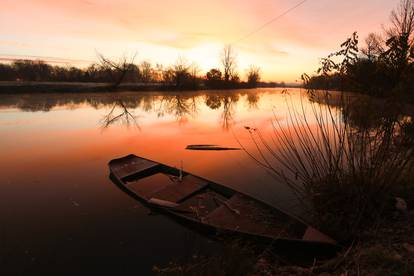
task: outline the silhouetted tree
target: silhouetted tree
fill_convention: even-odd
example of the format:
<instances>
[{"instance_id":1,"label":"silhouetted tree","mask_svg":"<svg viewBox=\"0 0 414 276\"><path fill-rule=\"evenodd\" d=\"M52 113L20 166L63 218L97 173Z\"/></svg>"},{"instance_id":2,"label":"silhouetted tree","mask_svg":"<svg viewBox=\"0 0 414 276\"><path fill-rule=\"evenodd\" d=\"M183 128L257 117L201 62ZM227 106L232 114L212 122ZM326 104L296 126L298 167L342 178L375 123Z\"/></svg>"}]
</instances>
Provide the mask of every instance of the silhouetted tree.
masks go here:
<instances>
[{"instance_id":1,"label":"silhouetted tree","mask_svg":"<svg viewBox=\"0 0 414 276\"><path fill-rule=\"evenodd\" d=\"M200 71L200 69L196 63L192 63L189 68L189 72L191 77L191 88L194 89L198 89L200 85L200 81L201 81L198 75Z\"/></svg>"},{"instance_id":2,"label":"silhouetted tree","mask_svg":"<svg viewBox=\"0 0 414 276\"><path fill-rule=\"evenodd\" d=\"M128 61L126 56L124 56L117 61L114 61L107 58L102 55L103 54L98 53L98 57L100 64L102 68L110 73L110 77L112 78L113 82L113 87L115 88L119 86L121 84L128 72L137 67L133 64L136 56L136 54L132 57L130 61Z\"/></svg>"},{"instance_id":3,"label":"silhouetted tree","mask_svg":"<svg viewBox=\"0 0 414 276\"><path fill-rule=\"evenodd\" d=\"M227 82L231 81L231 79L235 77L237 64L236 56L231 45L228 45L224 47L221 59L222 67L223 65L224 77L224 81Z\"/></svg>"},{"instance_id":4,"label":"silhouetted tree","mask_svg":"<svg viewBox=\"0 0 414 276\"><path fill-rule=\"evenodd\" d=\"M17 78L15 70L10 65L4 64L0 64L0 81L15 81Z\"/></svg>"},{"instance_id":5,"label":"silhouetted tree","mask_svg":"<svg viewBox=\"0 0 414 276\"><path fill-rule=\"evenodd\" d=\"M175 83L175 73L173 69L174 68L169 67L163 70L162 71L162 83L163 81L164 85L171 86Z\"/></svg>"},{"instance_id":6,"label":"silhouetted tree","mask_svg":"<svg viewBox=\"0 0 414 276\"><path fill-rule=\"evenodd\" d=\"M308 87L315 88L354 90L372 94L382 95L394 93L396 88L401 91L410 91L413 87L413 77L414 71L412 63L413 54L414 10L414 0L401 0L400 4L396 10L392 11L391 16L391 25L386 31L385 43L379 35L371 33L365 40L366 45L362 50L362 55L359 54L357 33L355 33L341 45L341 50L332 54L321 60L321 66L317 72L321 75L312 77L308 81ZM338 58L342 59L337 62Z\"/></svg>"},{"instance_id":7,"label":"silhouetted tree","mask_svg":"<svg viewBox=\"0 0 414 276\"><path fill-rule=\"evenodd\" d=\"M362 48L361 51L369 60L375 60L379 58L383 53L384 51L382 38L378 35L374 33L370 33L365 40L365 47Z\"/></svg>"},{"instance_id":8,"label":"silhouetted tree","mask_svg":"<svg viewBox=\"0 0 414 276\"><path fill-rule=\"evenodd\" d=\"M16 79L30 81L49 81L51 77L52 67L44 62L39 60L31 61L33 60L18 60L13 63L14 70L16 73Z\"/></svg>"},{"instance_id":9,"label":"silhouetted tree","mask_svg":"<svg viewBox=\"0 0 414 276\"><path fill-rule=\"evenodd\" d=\"M250 66L247 73L247 80L248 86L254 88L252 87L257 87L258 84L260 80L260 68L255 66Z\"/></svg>"},{"instance_id":10,"label":"silhouetted tree","mask_svg":"<svg viewBox=\"0 0 414 276\"><path fill-rule=\"evenodd\" d=\"M208 87L217 88L220 86L221 86L222 78L222 74L220 70L216 69L211 69L206 75L206 84Z\"/></svg>"},{"instance_id":11,"label":"silhouetted tree","mask_svg":"<svg viewBox=\"0 0 414 276\"><path fill-rule=\"evenodd\" d=\"M390 16L391 25L386 31L389 38L402 36L406 35L408 38L408 42L412 45L414 38L414 0L400 0L399 6L391 12L391 18Z\"/></svg>"},{"instance_id":12,"label":"silhouetted tree","mask_svg":"<svg viewBox=\"0 0 414 276\"><path fill-rule=\"evenodd\" d=\"M173 67L174 75L174 83L175 87L181 89L185 88L188 84L188 83L191 78L191 76L189 72L190 66L184 58L181 57L177 59L177 60Z\"/></svg>"},{"instance_id":13,"label":"silhouetted tree","mask_svg":"<svg viewBox=\"0 0 414 276\"><path fill-rule=\"evenodd\" d=\"M406 70L409 63L413 59L414 27L414 0L401 0L399 5L396 9L392 11L390 21L391 19L391 26L386 31L388 37L386 42L387 50L383 53L382 58L392 67L389 69L393 71L393 78L395 82L399 81L404 71Z\"/></svg>"},{"instance_id":14,"label":"silhouetted tree","mask_svg":"<svg viewBox=\"0 0 414 276\"><path fill-rule=\"evenodd\" d=\"M239 84L241 80L240 79L239 73L237 72L233 72L232 76L231 74L230 83L231 87L237 87L238 83Z\"/></svg>"},{"instance_id":15,"label":"silhouetted tree","mask_svg":"<svg viewBox=\"0 0 414 276\"><path fill-rule=\"evenodd\" d=\"M349 67L356 63L358 60L358 51L359 53L358 44L358 36L357 32L354 32L351 37L341 44L341 49L338 51L330 54L327 58L323 58L321 61L321 66L318 70L318 74L322 72L325 75L332 73L337 73L344 74L348 71ZM334 58L340 58L341 60L339 63L334 61Z\"/></svg>"},{"instance_id":16,"label":"silhouetted tree","mask_svg":"<svg viewBox=\"0 0 414 276\"><path fill-rule=\"evenodd\" d=\"M154 75L151 63L145 61L141 63L139 69L140 67L140 78L139 78L141 82L148 83L153 81L153 77Z\"/></svg>"}]
</instances>

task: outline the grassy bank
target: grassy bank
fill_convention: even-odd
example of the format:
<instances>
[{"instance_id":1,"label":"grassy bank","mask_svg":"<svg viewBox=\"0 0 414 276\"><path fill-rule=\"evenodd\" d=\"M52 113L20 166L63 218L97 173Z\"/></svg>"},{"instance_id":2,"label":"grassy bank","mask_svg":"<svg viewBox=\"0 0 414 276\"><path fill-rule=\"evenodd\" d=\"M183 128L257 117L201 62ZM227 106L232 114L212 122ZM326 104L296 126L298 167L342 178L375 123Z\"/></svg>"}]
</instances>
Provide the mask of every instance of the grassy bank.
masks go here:
<instances>
[{"instance_id":1,"label":"grassy bank","mask_svg":"<svg viewBox=\"0 0 414 276\"><path fill-rule=\"evenodd\" d=\"M0 94L29 93L56 93L60 92L65 93L99 92L128 91L155 91L168 89L168 87L164 85L153 83L149 84L141 83L128 83L122 84L115 88L111 83L103 83L81 82L11 82L0 82Z\"/></svg>"},{"instance_id":2,"label":"grassy bank","mask_svg":"<svg viewBox=\"0 0 414 276\"><path fill-rule=\"evenodd\" d=\"M169 85L162 83L123 83L115 87L110 83L80 82L17 82L9 81L1 82L0 80L0 94L11 94L34 93L73 93L96 92L116 92L131 91L185 91L208 90L227 90L261 88L270 88L281 87L272 83L259 83L256 87L252 87L245 83L240 83L236 85L227 85L211 87L200 85L196 87L191 86L178 88L174 85Z\"/></svg>"},{"instance_id":3,"label":"grassy bank","mask_svg":"<svg viewBox=\"0 0 414 276\"><path fill-rule=\"evenodd\" d=\"M363 232L359 239L350 244L334 258L329 260L321 260L315 259L302 264L294 260L284 258L271 251L266 251L258 254L251 245L245 245L235 242L229 243L221 254L212 257L194 256L192 260L183 263L173 262L164 268L155 266L153 270L156 275L244 275L304 275L326 276L335 275L396 275L409 276L414 275L414 212L411 206L411 211L394 213L393 218L383 221L380 227Z\"/></svg>"}]
</instances>

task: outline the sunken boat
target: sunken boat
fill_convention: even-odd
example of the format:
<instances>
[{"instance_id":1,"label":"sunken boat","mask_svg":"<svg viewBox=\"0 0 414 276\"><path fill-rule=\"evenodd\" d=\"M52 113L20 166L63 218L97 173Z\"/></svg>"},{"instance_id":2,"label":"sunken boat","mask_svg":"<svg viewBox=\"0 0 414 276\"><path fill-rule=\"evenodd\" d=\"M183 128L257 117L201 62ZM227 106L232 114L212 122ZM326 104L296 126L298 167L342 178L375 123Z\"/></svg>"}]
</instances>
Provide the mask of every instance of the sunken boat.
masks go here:
<instances>
[{"instance_id":1,"label":"sunken boat","mask_svg":"<svg viewBox=\"0 0 414 276\"><path fill-rule=\"evenodd\" d=\"M247 195L224 186L194 175L179 169L133 155L129 155L109 162L110 178L123 190L131 196L152 209L156 209L176 218L181 222L186 222L208 231L217 233L234 234L258 240L279 248L292 250L306 254L325 255L335 254L339 247L336 241L296 217Z\"/></svg>"}]
</instances>

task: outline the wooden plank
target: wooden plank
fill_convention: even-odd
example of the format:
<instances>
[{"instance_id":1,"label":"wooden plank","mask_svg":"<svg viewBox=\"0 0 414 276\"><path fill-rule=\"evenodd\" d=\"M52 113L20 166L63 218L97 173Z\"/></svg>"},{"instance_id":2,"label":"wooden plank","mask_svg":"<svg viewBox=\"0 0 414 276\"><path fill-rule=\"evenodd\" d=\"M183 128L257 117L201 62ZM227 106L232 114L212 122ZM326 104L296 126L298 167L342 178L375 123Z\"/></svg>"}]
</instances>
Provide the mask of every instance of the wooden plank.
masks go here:
<instances>
[{"instance_id":1,"label":"wooden plank","mask_svg":"<svg viewBox=\"0 0 414 276\"><path fill-rule=\"evenodd\" d=\"M151 196L154 198L163 200L177 203L192 195L203 188L209 184L207 182L201 179L195 177L191 175L186 175L188 176L183 177L182 181L177 180L173 184L168 186L154 194Z\"/></svg>"},{"instance_id":2,"label":"wooden plank","mask_svg":"<svg viewBox=\"0 0 414 276\"><path fill-rule=\"evenodd\" d=\"M204 218L203 222L211 225L215 227L255 235L266 236L274 238L288 238L297 239L303 237L294 229L297 227L296 222L278 212L274 213L270 208L250 198L244 196L240 194L237 194Z\"/></svg>"},{"instance_id":3,"label":"wooden plank","mask_svg":"<svg viewBox=\"0 0 414 276\"><path fill-rule=\"evenodd\" d=\"M177 208L174 208L180 213L184 212L189 219L194 219L200 221L205 217L216 209L220 207L220 202L228 199L219 194L207 188L200 192L196 194L197 195L192 196L181 202Z\"/></svg>"},{"instance_id":4,"label":"wooden plank","mask_svg":"<svg viewBox=\"0 0 414 276\"><path fill-rule=\"evenodd\" d=\"M125 178L132 175L141 173L148 170L153 169L159 165L158 163L135 157L131 158L129 158L125 160L122 160L123 162L116 163L111 165L111 169L113 174L114 174L120 179Z\"/></svg>"},{"instance_id":5,"label":"wooden plank","mask_svg":"<svg viewBox=\"0 0 414 276\"><path fill-rule=\"evenodd\" d=\"M127 182L127 186L129 190L130 190L140 197L146 200L150 200L155 193L165 188L170 185L175 183L170 179L168 175L162 173L158 173L153 175L140 179Z\"/></svg>"}]
</instances>

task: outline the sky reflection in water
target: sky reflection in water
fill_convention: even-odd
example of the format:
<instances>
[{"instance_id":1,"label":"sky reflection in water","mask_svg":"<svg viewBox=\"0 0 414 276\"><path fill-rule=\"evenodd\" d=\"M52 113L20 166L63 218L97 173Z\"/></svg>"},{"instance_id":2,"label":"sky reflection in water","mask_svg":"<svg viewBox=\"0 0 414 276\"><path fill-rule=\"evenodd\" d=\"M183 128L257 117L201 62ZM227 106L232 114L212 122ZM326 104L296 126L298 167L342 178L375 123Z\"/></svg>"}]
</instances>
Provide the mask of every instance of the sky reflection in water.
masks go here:
<instances>
[{"instance_id":1,"label":"sky reflection in water","mask_svg":"<svg viewBox=\"0 0 414 276\"><path fill-rule=\"evenodd\" d=\"M189 151L184 149L191 144L213 144L230 147L239 147L238 140L250 150L254 147L244 126L259 128L266 135L272 131L270 121L274 116L283 122L287 112L286 99L294 105L309 104L303 90L290 90L288 95L279 89L258 89L260 90L169 93L165 94L155 93L0 95L0 166L2 170L0 180L2 239L3 245L1 255L5 264L23 263L18 269L50 263L71 263L73 268L84 263L86 256L92 264L110 259L113 266L133 263L140 271L149 272L153 264L161 264L169 261L172 257L190 255L201 248L208 250L217 246L163 216L148 216L148 210L122 192L109 180L107 164L111 159L132 153L147 158L178 167L182 160L185 170L244 192L277 206L292 210L295 204L288 191L283 185L275 183L274 179L242 151Z\"/></svg>"}]
</instances>

